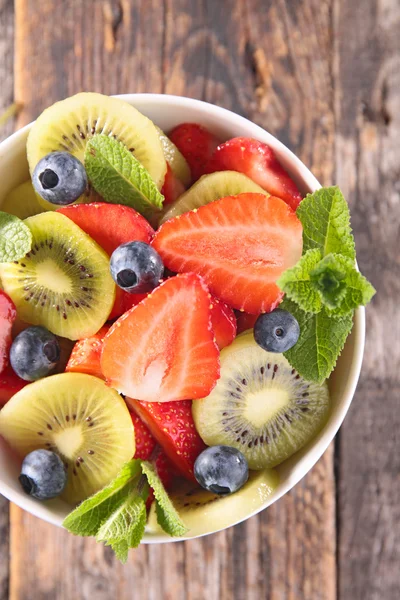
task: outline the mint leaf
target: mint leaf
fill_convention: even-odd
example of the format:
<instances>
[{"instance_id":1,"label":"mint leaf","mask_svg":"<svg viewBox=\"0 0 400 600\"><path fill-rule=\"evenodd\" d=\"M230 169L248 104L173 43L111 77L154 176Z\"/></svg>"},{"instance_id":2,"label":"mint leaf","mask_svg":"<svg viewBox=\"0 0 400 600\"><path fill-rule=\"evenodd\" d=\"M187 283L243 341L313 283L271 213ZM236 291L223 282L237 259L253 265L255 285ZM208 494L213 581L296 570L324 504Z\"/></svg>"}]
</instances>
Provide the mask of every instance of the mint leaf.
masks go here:
<instances>
[{"instance_id":1,"label":"mint leaf","mask_svg":"<svg viewBox=\"0 0 400 600\"><path fill-rule=\"evenodd\" d=\"M121 541L109 544L114 552L116 556L120 561L121 563L126 564L128 558L129 548L127 541L123 540Z\"/></svg>"},{"instance_id":2,"label":"mint leaf","mask_svg":"<svg viewBox=\"0 0 400 600\"><path fill-rule=\"evenodd\" d=\"M16 216L0 211L0 263L12 262L20 259L23 257L30 251L32 242L32 235L30 230L27 225Z\"/></svg>"},{"instance_id":3,"label":"mint leaf","mask_svg":"<svg viewBox=\"0 0 400 600\"><path fill-rule=\"evenodd\" d=\"M176 537L183 536L188 530L182 521L167 493L161 481L153 464L147 461L142 461L142 472L146 475L149 485L153 488L156 504L156 512L158 522L164 531L170 535Z\"/></svg>"},{"instance_id":4,"label":"mint leaf","mask_svg":"<svg viewBox=\"0 0 400 600\"><path fill-rule=\"evenodd\" d=\"M298 321L300 328L300 335L296 344L284 354L293 368L306 380L321 383L330 375L343 348L345 341L353 326L353 317L352 313L333 319L324 308L317 314L305 312L292 300L285 298L279 307L290 312Z\"/></svg>"},{"instance_id":5,"label":"mint leaf","mask_svg":"<svg viewBox=\"0 0 400 600\"><path fill-rule=\"evenodd\" d=\"M315 248L319 248L323 256L332 253L338 253L355 260L355 246L350 225L350 214L348 205L340 189L336 186L317 190L312 194L308 194L298 207L296 213L303 226L303 252Z\"/></svg>"},{"instance_id":6,"label":"mint leaf","mask_svg":"<svg viewBox=\"0 0 400 600\"><path fill-rule=\"evenodd\" d=\"M89 140L85 152L85 166L89 180L93 187L107 202L127 205L133 208L146 217L150 218L162 208L163 197L147 170L142 165L123 144L113 138L103 134L98 134Z\"/></svg>"},{"instance_id":7,"label":"mint leaf","mask_svg":"<svg viewBox=\"0 0 400 600\"><path fill-rule=\"evenodd\" d=\"M277 281L279 288L286 293L287 297L293 300L304 310L308 312L317 313L322 309L322 302L318 291L312 283L310 278L310 274L317 266L320 262L322 257L321 251L317 248L307 251L297 263L294 267L286 270Z\"/></svg>"},{"instance_id":8,"label":"mint leaf","mask_svg":"<svg viewBox=\"0 0 400 600\"><path fill-rule=\"evenodd\" d=\"M331 316L342 316L353 311L358 306L367 304L375 294L375 290L365 277L356 269L352 260L338 254L330 254L323 259L310 274L313 285L320 295L322 301Z\"/></svg>"},{"instance_id":9,"label":"mint leaf","mask_svg":"<svg viewBox=\"0 0 400 600\"><path fill-rule=\"evenodd\" d=\"M139 480L141 472L140 460L132 460L124 465L115 479L106 487L83 502L64 519L63 525L67 530L76 535L87 536L93 536L97 534L100 528L105 521L116 510L120 507L135 482Z\"/></svg>"},{"instance_id":10,"label":"mint leaf","mask_svg":"<svg viewBox=\"0 0 400 600\"><path fill-rule=\"evenodd\" d=\"M143 536L147 516L145 502L141 496L131 493L124 500L115 511L113 511L103 523L99 529L96 536L96 540L111 543L116 543L122 541L126 541L129 548L138 546Z\"/></svg>"}]
</instances>

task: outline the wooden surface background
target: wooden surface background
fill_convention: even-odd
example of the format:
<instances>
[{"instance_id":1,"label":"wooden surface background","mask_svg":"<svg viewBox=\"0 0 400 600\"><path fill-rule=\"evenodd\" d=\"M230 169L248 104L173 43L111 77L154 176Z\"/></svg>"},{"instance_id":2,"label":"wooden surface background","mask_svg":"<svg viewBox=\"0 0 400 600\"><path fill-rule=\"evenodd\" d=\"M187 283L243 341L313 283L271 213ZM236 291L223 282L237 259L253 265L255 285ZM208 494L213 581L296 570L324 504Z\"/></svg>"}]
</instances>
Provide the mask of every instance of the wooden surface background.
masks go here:
<instances>
[{"instance_id":1,"label":"wooden surface background","mask_svg":"<svg viewBox=\"0 0 400 600\"><path fill-rule=\"evenodd\" d=\"M91 540L76 539L0 500L0 599L23 600L147 600L397 600L400 596L400 277L399 227L400 213L400 0L39 0L0 0L0 109L15 100L23 106L17 120L0 130L1 137L35 118L50 103L84 89L110 94L132 92L163 92L204 99L241 113L276 135L302 158L323 184L339 183L351 204L359 264L379 292L367 312L367 344L361 380L350 411L336 441L310 473L293 491L264 513L239 526L203 539L163 546L143 546L131 555L127 566L118 565L109 551Z\"/></svg>"}]
</instances>

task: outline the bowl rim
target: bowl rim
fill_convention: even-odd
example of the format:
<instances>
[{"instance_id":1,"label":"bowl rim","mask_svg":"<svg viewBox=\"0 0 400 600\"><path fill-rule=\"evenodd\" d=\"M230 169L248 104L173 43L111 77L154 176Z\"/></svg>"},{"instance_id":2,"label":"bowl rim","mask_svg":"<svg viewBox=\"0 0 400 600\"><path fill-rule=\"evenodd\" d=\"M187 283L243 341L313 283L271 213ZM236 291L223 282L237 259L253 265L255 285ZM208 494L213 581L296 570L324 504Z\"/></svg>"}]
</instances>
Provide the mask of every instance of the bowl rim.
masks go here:
<instances>
[{"instance_id":1,"label":"bowl rim","mask_svg":"<svg viewBox=\"0 0 400 600\"><path fill-rule=\"evenodd\" d=\"M344 420L353 399L360 374L364 351L365 339L365 307L359 307L355 312L353 329L355 333L354 348L350 370L343 395L346 399L341 409L335 418L330 417L325 428L324 433L313 448L309 449L304 456L307 460L300 472L293 476L289 477L276 493L261 506L233 524L208 533L186 538L172 538L166 535L160 535L146 532L141 543L172 543L178 541L193 539L221 531L246 520L257 514L277 501L295 486L312 468L324 453L334 438ZM312 192L321 188L321 184L299 158L277 138L261 127L244 117L229 110L204 101L176 95L139 93L140 94L123 94L115 96L127 101L140 109L141 105L160 109L167 107L197 110L201 114L212 115L215 119L234 129L239 125L247 129L249 137L258 138L271 145L278 154L284 157L286 162L290 162L291 168L305 183ZM22 491L18 493L0 479L0 493L21 508L51 524L61 526L61 519L53 513L52 507L44 503L36 503L27 505L30 498L25 498ZM0 143L0 156L26 136L33 123L33 121L17 131Z\"/></svg>"}]
</instances>

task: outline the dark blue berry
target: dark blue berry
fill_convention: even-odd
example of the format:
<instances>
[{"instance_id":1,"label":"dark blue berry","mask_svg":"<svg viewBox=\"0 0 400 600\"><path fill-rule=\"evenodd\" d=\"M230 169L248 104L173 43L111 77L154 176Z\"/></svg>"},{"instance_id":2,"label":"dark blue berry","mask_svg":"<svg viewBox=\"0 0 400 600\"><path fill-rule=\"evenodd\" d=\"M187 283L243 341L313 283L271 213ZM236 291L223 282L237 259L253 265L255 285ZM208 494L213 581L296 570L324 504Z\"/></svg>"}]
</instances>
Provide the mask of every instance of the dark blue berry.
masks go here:
<instances>
[{"instance_id":1,"label":"dark blue berry","mask_svg":"<svg viewBox=\"0 0 400 600\"><path fill-rule=\"evenodd\" d=\"M224 495L236 492L245 484L248 478L248 465L246 459L240 451L235 448L227 446L220 445L207 448L197 457L194 467L194 472L197 482L204 488L216 494Z\"/></svg>"},{"instance_id":2,"label":"dark blue berry","mask_svg":"<svg viewBox=\"0 0 400 600\"><path fill-rule=\"evenodd\" d=\"M145 293L150 291L158 285L163 276L164 270L164 266L161 257L149 244L139 241L125 243L121 245L112 253L110 261L110 272L116 284L127 292L134 293Z\"/></svg>"},{"instance_id":3,"label":"dark blue berry","mask_svg":"<svg viewBox=\"0 0 400 600\"><path fill-rule=\"evenodd\" d=\"M52 204L61 205L68 205L74 202L83 194L87 187L88 182L86 172L81 162L68 152L52 152L41 159L35 168L33 173L32 180L33 185L37 193L44 199Z\"/></svg>"},{"instance_id":4,"label":"dark blue berry","mask_svg":"<svg viewBox=\"0 0 400 600\"><path fill-rule=\"evenodd\" d=\"M40 500L45 500L57 497L61 494L65 487L67 482L67 474L63 463L59 456L53 452L44 449L40 449L32 452L26 456L22 464L21 472L19 480L25 493Z\"/></svg>"},{"instance_id":5,"label":"dark blue berry","mask_svg":"<svg viewBox=\"0 0 400 600\"><path fill-rule=\"evenodd\" d=\"M34 381L50 374L57 364L60 358L60 347L56 336L43 327L39 326L32 326L22 331L14 340L11 346L10 353L10 362L14 371L18 376L27 381Z\"/></svg>"},{"instance_id":6,"label":"dark blue berry","mask_svg":"<svg viewBox=\"0 0 400 600\"><path fill-rule=\"evenodd\" d=\"M254 328L254 338L257 344L265 350L270 352L281 353L285 352L291 348L297 343L300 333L300 328L298 323L294 316L287 311L280 309L276 309L270 313L261 314L257 319Z\"/></svg>"}]
</instances>

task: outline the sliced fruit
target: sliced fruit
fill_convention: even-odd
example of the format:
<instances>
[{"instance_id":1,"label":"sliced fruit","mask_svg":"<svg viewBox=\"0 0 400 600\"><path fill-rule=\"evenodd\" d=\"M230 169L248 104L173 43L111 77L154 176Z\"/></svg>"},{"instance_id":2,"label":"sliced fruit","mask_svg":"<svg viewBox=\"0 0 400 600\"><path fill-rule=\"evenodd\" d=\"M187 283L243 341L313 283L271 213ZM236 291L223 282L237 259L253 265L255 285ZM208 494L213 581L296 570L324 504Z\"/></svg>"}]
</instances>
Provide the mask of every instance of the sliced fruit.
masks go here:
<instances>
[{"instance_id":1,"label":"sliced fruit","mask_svg":"<svg viewBox=\"0 0 400 600\"><path fill-rule=\"evenodd\" d=\"M7 366L4 371L0 375L0 408L6 404L14 395L28 384L28 382L23 380L16 375L12 369L11 366Z\"/></svg>"},{"instance_id":2,"label":"sliced fruit","mask_svg":"<svg viewBox=\"0 0 400 600\"><path fill-rule=\"evenodd\" d=\"M305 381L290 365L283 355L264 351L255 343L252 331L237 338L233 344L221 352L221 377L214 390L208 397L193 403L193 415L197 431L207 445L227 445L239 449L247 459L250 469L260 469L273 467L281 463L295 453L317 435L326 422L330 408L329 393L327 383L320 385Z\"/></svg>"},{"instance_id":3,"label":"sliced fruit","mask_svg":"<svg viewBox=\"0 0 400 600\"><path fill-rule=\"evenodd\" d=\"M155 465L159 476L165 488L169 488L174 477L174 468L163 451L158 447L156 452L157 442L148 428L136 413L131 412L131 416L134 427L136 448L134 458L145 460L155 460Z\"/></svg>"},{"instance_id":4,"label":"sliced fruit","mask_svg":"<svg viewBox=\"0 0 400 600\"><path fill-rule=\"evenodd\" d=\"M115 390L110 389L100 380L89 375L74 373L66 373L48 377L28 385L11 399L0 413L0 433L14 450L22 457L39 448L48 449L59 454L67 468L68 482L62 497L71 504L82 501L108 484L118 473L122 465L133 457L135 449L133 425L125 403Z\"/></svg>"},{"instance_id":5,"label":"sliced fruit","mask_svg":"<svg viewBox=\"0 0 400 600\"><path fill-rule=\"evenodd\" d=\"M197 432L194 425L190 400L163 403L153 402L140 402L127 397L126 400L130 408L136 412L149 429L168 457L182 475L191 480L196 481L194 475L194 463L197 457L206 447Z\"/></svg>"},{"instance_id":6,"label":"sliced fruit","mask_svg":"<svg viewBox=\"0 0 400 600\"><path fill-rule=\"evenodd\" d=\"M45 210L40 204L35 191L34 190L31 180L29 180L19 185L7 195L1 206L1 210L8 213L23 219L39 214Z\"/></svg>"},{"instance_id":7,"label":"sliced fruit","mask_svg":"<svg viewBox=\"0 0 400 600\"><path fill-rule=\"evenodd\" d=\"M260 194L246 193L235 196L227 197L165 222L156 233L152 244L161 256L166 267L176 272L195 272L202 276L213 294L230 306L254 314L274 310L284 295L275 283L283 271L297 263L302 253L302 226L295 213L281 199Z\"/></svg>"},{"instance_id":8,"label":"sliced fruit","mask_svg":"<svg viewBox=\"0 0 400 600\"><path fill-rule=\"evenodd\" d=\"M14 321L16 320L17 314L15 306L11 299L4 291L0 290L0 374L4 371L9 361L9 354L12 338L12 330Z\"/></svg>"},{"instance_id":9,"label":"sliced fruit","mask_svg":"<svg viewBox=\"0 0 400 600\"><path fill-rule=\"evenodd\" d=\"M157 131L160 139L164 154L164 156L170 169L175 177L180 180L185 187L189 186L191 181L191 173L189 165L184 157L177 147L160 128L156 126Z\"/></svg>"},{"instance_id":10,"label":"sliced fruit","mask_svg":"<svg viewBox=\"0 0 400 600\"><path fill-rule=\"evenodd\" d=\"M104 379L101 369L100 360L103 344L103 340L110 327L106 325L99 330L94 336L87 338L78 341L73 348L68 362L65 369L68 372L76 372L89 374L97 377L101 379Z\"/></svg>"},{"instance_id":11,"label":"sliced fruit","mask_svg":"<svg viewBox=\"0 0 400 600\"><path fill-rule=\"evenodd\" d=\"M234 171L223 171L202 176L192 187L179 197L177 201L172 206L168 208L160 222L162 224L167 220L200 207L221 198L247 192L254 193L261 193L268 196L269 194L245 175Z\"/></svg>"},{"instance_id":12,"label":"sliced fruit","mask_svg":"<svg viewBox=\"0 0 400 600\"><path fill-rule=\"evenodd\" d=\"M268 145L252 138L236 137L222 144L216 149L207 167L207 172L211 173L218 171L234 170L243 173L271 194L284 200L295 211L302 199L300 192L292 179L278 161L274 152Z\"/></svg>"},{"instance_id":13,"label":"sliced fruit","mask_svg":"<svg viewBox=\"0 0 400 600\"><path fill-rule=\"evenodd\" d=\"M186 189L182 182L175 175L168 164L167 172L165 178L164 184L162 188L161 192L164 196L164 201L163 206L169 205L174 202L184 193Z\"/></svg>"},{"instance_id":14,"label":"sliced fruit","mask_svg":"<svg viewBox=\"0 0 400 600\"><path fill-rule=\"evenodd\" d=\"M169 135L170 140L175 144L186 160L189 165L193 182L206 172L207 165L214 151L217 147L219 143L218 139L204 127L195 123L183 123L174 128Z\"/></svg>"},{"instance_id":15,"label":"sliced fruit","mask_svg":"<svg viewBox=\"0 0 400 600\"><path fill-rule=\"evenodd\" d=\"M246 331L254 328L254 325L258 317L257 313L255 315L239 311L236 311L237 329L237 333L238 335Z\"/></svg>"},{"instance_id":16,"label":"sliced fruit","mask_svg":"<svg viewBox=\"0 0 400 600\"><path fill-rule=\"evenodd\" d=\"M103 203L91 203L71 206L63 208L57 211L69 218L101 246L109 256L119 245L132 241L141 241L149 243L154 235L154 231L146 219L133 209L126 206ZM147 295L139 294L130 294L117 287L115 302L108 319L113 320L120 316L143 299Z\"/></svg>"},{"instance_id":17,"label":"sliced fruit","mask_svg":"<svg viewBox=\"0 0 400 600\"><path fill-rule=\"evenodd\" d=\"M109 260L107 255L94 241L69 219L62 214L49 212L31 217L25 221L32 233L33 238L31 251L22 259L14 263L0 264L0 274L4 288L16 305L19 317L30 324L42 325L55 334L71 339L81 339L95 334L105 322L114 303L115 293L115 285L109 272Z\"/></svg>"},{"instance_id":18,"label":"sliced fruit","mask_svg":"<svg viewBox=\"0 0 400 600\"><path fill-rule=\"evenodd\" d=\"M160 189L163 183L166 170L166 163L160 139L154 124L146 117L125 101L95 93L89 93L83 92L56 103L45 110L35 122L28 136L27 147L28 160L31 173L41 158L50 152L59 151L69 151L82 162L87 141L96 134L101 133L114 137L124 144L144 166Z\"/></svg>"},{"instance_id":19,"label":"sliced fruit","mask_svg":"<svg viewBox=\"0 0 400 600\"><path fill-rule=\"evenodd\" d=\"M102 247L109 256L120 245L132 241L141 241L149 243L154 235L154 231L145 218L132 208L121 205L108 204L103 202L95 203L76 205L61 208L56 211L66 216L70 219L84 231Z\"/></svg>"},{"instance_id":20,"label":"sliced fruit","mask_svg":"<svg viewBox=\"0 0 400 600\"><path fill-rule=\"evenodd\" d=\"M191 273L183 276L177 276L167 280L138 305L116 321L105 338L101 361L102 370L109 384L124 394L137 399L152 402L163 402L201 397L208 394L214 386L219 376L219 351L213 339L210 312L210 296L206 287L200 277Z\"/></svg>"},{"instance_id":21,"label":"sliced fruit","mask_svg":"<svg viewBox=\"0 0 400 600\"><path fill-rule=\"evenodd\" d=\"M233 494L226 496L221 496L205 490L188 482L177 481L170 495L172 501L183 521L190 531L184 537L189 538L215 532L236 524L262 509L278 485L279 481L278 474L273 470L264 470L251 473L247 482L240 490ZM154 505L150 513L148 523L148 530L150 534L158 534L162 532L158 523Z\"/></svg>"},{"instance_id":22,"label":"sliced fruit","mask_svg":"<svg viewBox=\"0 0 400 600\"><path fill-rule=\"evenodd\" d=\"M212 298L211 319L213 329L216 342L220 350L232 343L236 335L236 320L234 312L231 308L216 298Z\"/></svg>"}]
</instances>

